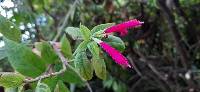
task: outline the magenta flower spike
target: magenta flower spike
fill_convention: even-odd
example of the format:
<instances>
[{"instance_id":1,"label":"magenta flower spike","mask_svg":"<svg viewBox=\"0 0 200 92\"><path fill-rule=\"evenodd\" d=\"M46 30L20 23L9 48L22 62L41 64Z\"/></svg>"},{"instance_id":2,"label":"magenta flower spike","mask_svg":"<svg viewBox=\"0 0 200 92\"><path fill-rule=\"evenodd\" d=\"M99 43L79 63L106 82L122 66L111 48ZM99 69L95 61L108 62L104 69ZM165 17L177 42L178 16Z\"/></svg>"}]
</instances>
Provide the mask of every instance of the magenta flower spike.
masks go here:
<instances>
[{"instance_id":1,"label":"magenta flower spike","mask_svg":"<svg viewBox=\"0 0 200 92\"><path fill-rule=\"evenodd\" d=\"M94 38L92 39L99 44L103 49L105 52L109 54L116 63L122 66L131 68L131 66L128 62L127 58L123 56L120 52L108 44L98 39Z\"/></svg>"},{"instance_id":2,"label":"magenta flower spike","mask_svg":"<svg viewBox=\"0 0 200 92\"><path fill-rule=\"evenodd\" d=\"M144 23L142 22L141 22L135 19L132 20L118 24L110 27L105 30L104 33L110 33L115 32L119 32L121 36L123 36L127 35L128 31L127 29L136 27L141 25L142 24Z\"/></svg>"}]
</instances>

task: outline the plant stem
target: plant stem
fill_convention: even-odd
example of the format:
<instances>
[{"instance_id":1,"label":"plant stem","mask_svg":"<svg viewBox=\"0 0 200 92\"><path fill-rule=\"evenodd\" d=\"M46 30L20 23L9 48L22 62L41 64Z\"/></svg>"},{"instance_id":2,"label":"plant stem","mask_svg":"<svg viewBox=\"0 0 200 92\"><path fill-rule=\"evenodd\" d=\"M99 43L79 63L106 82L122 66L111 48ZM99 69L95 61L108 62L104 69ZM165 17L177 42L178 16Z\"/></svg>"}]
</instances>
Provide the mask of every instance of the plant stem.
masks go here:
<instances>
[{"instance_id":1,"label":"plant stem","mask_svg":"<svg viewBox=\"0 0 200 92\"><path fill-rule=\"evenodd\" d=\"M37 77L33 79L25 79L24 83L25 82L26 83L30 83L34 82L47 78L54 76L60 75L61 74L65 72L66 70L66 66L70 69L71 69L80 77L83 82L85 82L85 84L89 90L91 92L93 92L91 87L87 81L83 78L82 77L78 72L79 71L75 71L77 70L69 64L68 61L63 55L60 51L54 44L52 41L53 47L55 51L59 57L62 63L63 67L64 68L60 70L60 71L52 73L45 74Z\"/></svg>"}]
</instances>

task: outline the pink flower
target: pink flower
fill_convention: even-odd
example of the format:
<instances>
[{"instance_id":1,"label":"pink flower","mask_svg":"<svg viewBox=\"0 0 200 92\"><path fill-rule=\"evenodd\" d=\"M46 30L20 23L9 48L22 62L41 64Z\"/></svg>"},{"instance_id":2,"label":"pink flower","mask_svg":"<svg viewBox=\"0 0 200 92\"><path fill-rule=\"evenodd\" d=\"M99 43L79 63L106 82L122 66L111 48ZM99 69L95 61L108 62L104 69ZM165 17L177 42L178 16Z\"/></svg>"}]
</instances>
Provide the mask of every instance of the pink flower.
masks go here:
<instances>
[{"instance_id":1,"label":"pink flower","mask_svg":"<svg viewBox=\"0 0 200 92\"><path fill-rule=\"evenodd\" d=\"M119 51L112 47L108 44L98 39L94 38L92 39L99 44L105 51L106 52L109 54L116 63L122 66L131 68L131 66L128 62L127 58L124 57Z\"/></svg>"},{"instance_id":2,"label":"pink flower","mask_svg":"<svg viewBox=\"0 0 200 92\"><path fill-rule=\"evenodd\" d=\"M141 22L135 19L122 23L112 26L108 28L104 31L106 33L119 32L121 36L125 36L128 32L128 30L127 29L136 27L141 25L142 24L144 23L142 22Z\"/></svg>"}]
</instances>

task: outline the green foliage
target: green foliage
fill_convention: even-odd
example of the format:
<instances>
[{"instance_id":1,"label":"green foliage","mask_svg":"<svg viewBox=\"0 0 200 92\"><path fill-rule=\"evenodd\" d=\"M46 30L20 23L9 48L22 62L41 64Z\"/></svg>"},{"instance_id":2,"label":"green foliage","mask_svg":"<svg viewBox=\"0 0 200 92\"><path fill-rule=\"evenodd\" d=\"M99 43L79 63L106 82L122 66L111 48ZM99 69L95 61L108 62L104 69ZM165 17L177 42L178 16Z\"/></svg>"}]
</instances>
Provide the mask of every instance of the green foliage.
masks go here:
<instances>
[{"instance_id":1,"label":"green foliage","mask_svg":"<svg viewBox=\"0 0 200 92\"><path fill-rule=\"evenodd\" d=\"M96 76L100 78L101 79L106 79L107 71L106 70L106 66L104 61L105 60L101 58L99 52L100 54L100 50L96 42L91 42L88 44L88 48L92 54L93 58L92 59L92 64L95 71Z\"/></svg>"},{"instance_id":2,"label":"green foliage","mask_svg":"<svg viewBox=\"0 0 200 92\"><path fill-rule=\"evenodd\" d=\"M94 57L98 58L99 56L100 51L98 46L96 42L92 41L94 42L89 42L91 43L87 44L88 49L89 49L93 56Z\"/></svg>"},{"instance_id":3,"label":"green foliage","mask_svg":"<svg viewBox=\"0 0 200 92\"><path fill-rule=\"evenodd\" d=\"M78 46L73 54L73 56L82 51L85 51L87 48L87 43L88 45L89 41L82 41Z\"/></svg>"},{"instance_id":4,"label":"green foliage","mask_svg":"<svg viewBox=\"0 0 200 92\"><path fill-rule=\"evenodd\" d=\"M2 16L0 14L0 26L1 24L0 29L0 33L1 33L6 37L14 41L19 42L20 42L21 38L21 34L20 30L16 27L17 26Z\"/></svg>"},{"instance_id":5,"label":"green foliage","mask_svg":"<svg viewBox=\"0 0 200 92\"><path fill-rule=\"evenodd\" d=\"M127 92L127 88L126 88L125 84L121 83L117 83L115 80L112 86L113 90L116 92Z\"/></svg>"},{"instance_id":6,"label":"green foliage","mask_svg":"<svg viewBox=\"0 0 200 92\"><path fill-rule=\"evenodd\" d=\"M81 83L82 81L80 77L76 74L76 72L71 69L67 67L66 71L62 74L60 75L58 75L58 79L64 81L62 82L73 83ZM62 67L62 65L60 64L56 64L55 69L57 71L59 71ZM69 64L73 66L73 64L69 63Z\"/></svg>"},{"instance_id":7,"label":"green foliage","mask_svg":"<svg viewBox=\"0 0 200 92\"><path fill-rule=\"evenodd\" d=\"M71 69L67 68L67 69L64 73L59 76L60 80L61 80L68 83L81 83L82 81L80 77Z\"/></svg>"},{"instance_id":8,"label":"green foliage","mask_svg":"<svg viewBox=\"0 0 200 92\"><path fill-rule=\"evenodd\" d=\"M52 64L58 62L58 57L55 52L54 50L48 42L42 42L42 43L41 53L42 59L44 59L45 63L50 64Z\"/></svg>"},{"instance_id":9,"label":"green foliage","mask_svg":"<svg viewBox=\"0 0 200 92\"><path fill-rule=\"evenodd\" d=\"M72 37L72 39L77 40L78 39L82 39L82 36L79 28L73 27L67 27L65 30L66 33Z\"/></svg>"},{"instance_id":10,"label":"green foliage","mask_svg":"<svg viewBox=\"0 0 200 92\"><path fill-rule=\"evenodd\" d=\"M105 24L101 24L94 27L91 31L92 34L105 29L109 27L114 25L114 23L107 23Z\"/></svg>"},{"instance_id":11,"label":"green foliage","mask_svg":"<svg viewBox=\"0 0 200 92\"><path fill-rule=\"evenodd\" d=\"M24 89L24 84L21 85L17 87L17 92L23 92L24 91L23 87Z\"/></svg>"},{"instance_id":12,"label":"green foliage","mask_svg":"<svg viewBox=\"0 0 200 92\"><path fill-rule=\"evenodd\" d=\"M109 34L108 38L104 39L102 39L113 47L120 51L123 51L125 49L125 45L123 41L118 37L110 35Z\"/></svg>"},{"instance_id":13,"label":"green foliage","mask_svg":"<svg viewBox=\"0 0 200 92\"><path fill-rule=\"evenodd\" d=\"M15 87L11 88L5 88L5 92L17 92L17 88Z\"/></svg>"},{"instance_id":14,"label":"green foliage","mask_svg":"<svg viewBox=\"0 0 200 92\"><path fill-rule=\"evenodd\" d=\"M74 61L75 67L80 74L84 79L88 80L92 79L93 75L93 69L92 65L88 59L85 52L81 52L77 53L77 55L75 56L75 60Z\"/></svg>"},{"instance_id":15,"label":"green foliage","mask_svg":"<svg viewBox=\"0 0 200 92\"><path fill-rule=\"evenodd\" d=\"M80 25L80 32L82 33L82 37L83 37L85 41L89 41L90 39L91 33L89 29L85 26L84 25Z\"/></svg>"},{"instance_id":16,"label":"green foliage","mask_svg":"<svg viewBox=\"0 0 200 92\"><path fill-rule=\"evenodd\" d=\"M101 79L105 80L107 75L106 66L105 61L104 63L104 59L100 58L93 58L92 60L92 64L95 71L96 76Z\"/></svg>"},{"instance_id":17,"label":"green foliage","mask_svg":"<svg viewBox=\"0 0 200 92\"><path fill-rule=\"evenodd\" d=\"M158 0L20 0L2 0L5 1L13 1L14 7L9 8L2 6L2 15L6 16L6 18L0 16L0 32L5 38L5 46L0 48L0 71L14 71L18 72L23 76L35 78L44 74L48 74L59 71L63 68L58 56L48 42L54 39L59 44L58 49L67 60L67 63L77 70L76 72L66 65L67 67L66 71L59 75L43 79L38 84L36 92L63 92L69 92L68 85L71 84L69 89L75 92L82 92L84 83L81 79L83 78L90 81L93 91L97 91L101 90L103 92L108 90L115 92L127 92L127 87L131 87L129 91L142 92L156 91L161 92L170 92L176 90L177 86L179 87L181 91L186 91L192 87L196 91L195 86L199 86L200 82L197 77L200 75L197 71L200 69L199 62L200 58L199 37L200 22L199 19L200 15L199 11L200 7L200 0L165 0L162 5L166 4L167 12L175 17L166 19L166 17L159 5ZM128 48L124 54L134 60L139 70L145 78L136 79L139 73L134 72L130 69L124 69L113 65L112 59L106 54L100 48L91 38L96 38L106 42L121 52L125 50L125 44ZM143 27L135 28L129 28L129 35L122 37L113 36L109 35L108 37L103 34L105 29L111 26L115 23L120 23L129 19L133 19L137 17L140 21L144 21ZM6 87L11 87L4 90L7 92L16 92L20 86L21 88L25 85L21 85L23 78L20 77L21 75L11 76L8 74L0 77L0 85ZM180 46L187 52L185 53L179 53L179 50L174 46L176 41L170 32L168 20L172 19L175 23L173 26L181 36L175 35L179 38ZM152 68L153 67L153 71L158 69L159 73L167 75L166 80L170 82L166 85L158 81L163 79L156 76L152 73ZM170 75L171 72L176 73L173 75L179 75L179 72L173 72L183 70L183 73L194 75L190 80ZM182 67L181 54L185 54L189 57L186 61L188 68ZM105 89L95 86L100 81L95 77L93 77L93 71L98 78L103 79L103 85ZM35 92L35 88L38 82L28 83L28 85L33 85L30 89L22 91L29 92ZM36 48L41 56L38 56L31 51L31 48ZM146 59L149 63L146 65L146 64L141 57ZM173 80L178 80L174 85ZM9 65L9 61L12 66L12 69ZM45 70L48 64L49 69ZM72 3L76 1L76 5ZM97 25L93 29L93 25ZM3 40L0 45L2 47ZM148 64L151 64L150 69ZM107 22L114 22L112 23L105 23ZM74 27L67 27L69 26L76 26ZM77 74L80 73L81 77ZM23 44L18 44L20 42Z\"/></svg>"},{"instance_id":18,"label":"green foliage","mask_svg":"<svg viewBox=\"0 0 200 92\"><path fill-rule=\"evenodd\" d=\"M66 58L71 59L72 59L72 52L70 43L68 39L64 36L63 36L61 40L61 51L64 55Z\"/></svg>"},{"instance_id":19,"label":"green foliage","mask_svg":"<svg viewBox=\"0 0 200 92\"><path fill-rule=\"evenodd\" d=\"M62 81L58 81L58 82L54 91L55 92L71 92L69 90Z\"/></svg>"},{"instance_id":20,"label":"green foliage","mask_svg":"<svg viewBox=\"0 0 200 92\"><path fill-rule=\"evenodd\" d=\"M35 92L51 92L51 91L47 84L41 83L40 82L37 84L37 88L36 86Z\"/></svg>"},{"instance_id":21,"label":"green foliage","mask_svg":"<svg viewBox=\"0 0 200 92\"><path fill-rule=\"evenodd\" d=\"M34 45L37 50L42 51L43 43L44 42L35 42Z\"/></svg>"},{"instance_id":22,"label":"green foliage","mask_svg":"<svg viewBox=\"0 0 200 92\"><path fill-rule=\"evenodd\" d=\"M115 91L113 92L127 92L127 86L123 83L114 79L111 77L105 81L103 81L103 84L105 88L111 88Z\"/></svg>"},{"instance_id":23,"label":"green foliage","mask_svg":"<svg viewBox=\"0 0 200 92\"><path fill-rule=\"evenodd\" d=\"M26 76L32 77L36 77L43 73L45 71L46 67L44 61L38 56L32 52L30 48L27 47L22 44L19 44L15 42L8 39L4 38L5 44L6 53L9 61L13 68L17 71ZM35 72L32 72L33 71Z\"/></svg>"},{"instance_id":24,"label":"green foliage","mask_svg":"<svg viewBox=\"0 0 200 92\"><path fill-rule=\"evenodd\" d=\"M16 87L20 86L23 82L25 78L23 75L16 73L1 73L0 76L0 86L2 86L6 88Z\"/></svg>"},{"instance_id":25,"label":"green foliage","mask_svg":"<svg viewBox=\"0 0 200 92\"><path fill-rule=\"evenodd\" d=\"M42 83L44 83L48 85L48 86L51 90L52 92L54 90L59 79L57 76L52 76L54 77L45 78L47 79L42 80Z\"/></svg>"},{"instance_id":26,"label":"green foliage","mask_svg":"<svg viewBox=\"0 0 200 92\"><path fill-rule=\"evenodd\" d=\"M104 87L109 88L111 88L114 81L114 79L110 79L103 81L103 83Z\"/></svg>"},{"instance_id":27,"label":"green foliage","mask_svg":"<svg viewBox=\"0 0 200 92\"><path fill-rule=\"evenodd\" d=\"M158 5L156 4L156 0L148 0L147 4L152 7L154 7L158 8Z\"/></svg>"},{"instance_id":28,"label":"green foliage","mask_svg":"<svg viewBox=\"0 0 200 92\"><path fill-rule=\"evenodd\" d=\"M1 48L0 49L0 60L4 59L6 57L5 48L3 47Z\"/></svg>"},{"instance_id":29,"label":"green foliage","mask_svg":"<svg viewBox=\"0 0 200 92\"><path fill-rule=\"evenodd\" d=\"M200 2L199 0L180 0L181 5L187 6L188 7L195 4L199 4Z\"/></svg>"}]
</instances>

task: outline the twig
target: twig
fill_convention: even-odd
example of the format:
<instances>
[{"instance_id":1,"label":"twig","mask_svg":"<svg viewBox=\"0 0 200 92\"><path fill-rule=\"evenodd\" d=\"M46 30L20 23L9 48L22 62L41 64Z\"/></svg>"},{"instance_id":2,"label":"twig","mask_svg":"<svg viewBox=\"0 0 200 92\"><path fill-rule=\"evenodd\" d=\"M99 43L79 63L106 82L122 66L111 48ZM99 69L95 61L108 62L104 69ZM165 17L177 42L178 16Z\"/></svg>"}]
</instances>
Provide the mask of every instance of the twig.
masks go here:
<instances>
[{"instance_id":1,"label":"twig","mask_svg":"<svg viewBox=\"0 0 200 92\"><path fill-rule=\"evenodd\" d=\"M67 23L68 20L72 11L76 8L75 7L77 4L79 0L75 0L77 1L74 1L73 5L71 6L68 12L65 16L64 20L62 24L58 29L57 33L53 40L53 41L57 41L60 36L62 35L63 31L62 31Z\"/></svg>"},{"instance_id":2,"label":"twig","mask_svg":"<svg viewBox=\"0 0 200 92\"><path fill-rule=\"evenodd\" d=\"M31 83L36 81L40 81L38 80L48 78L50 77L62 74L63 73L66 71L66 67L67 66L63 65L63 69L60 70L60 71L52 73L44 74L46 75L39 76L33 79L25 79L25 81L23 82L27 83ZM62 59L61 61L63 62Z\"/></svg>"},{"instance_id":3,"label":"twig","mask_svg":"<svg viewBox=\"0 0 200 92\"><path fill-rule=\"evenodd\" d=\"M28 83L30 83L41 80L42 79L49 78L49 77L58 75L64 73L66 71L66 67L64 63L68 61L65 59L64 60L62 55L56 47L54 47L54 48L56 52L60 58L63 65L63 69L60 70L60 71L52 73L45 74L37 77L33 79L27 79L23 82Z\"/></svg>"},{"instance_id":4,"label":"twig","mask_svg":"<svg viewBox=\"0 0 200 92\"><path fill-rule=\"evenodd\" d=\"M130 55L127 57L129 59L131 64L136 72L141 78L142 76L142 74L135 64L133 60Z\"/></svg>"},{"instance_id":5,"label":"twig","mask_svg":"<svg viewBox=\"0 0 200 92\"><path fill-rule=\"evenodd\" d=\"M68 65L68 60L64 57L57 47L53 44L53 47L55 51L59 57L63 65L63 69L60 70L60 71L48 74L43 75L35 78L33 79L27 79L23 82L28 83L30 83L41 80L41 79L50 78L48 77L59 75L65 72L66 70L66 66L71 69L80 77L83 82L85 82L85 84L89 90L91 92L93 92L91 87L87 81L83 78L81 76L76 70L76 69L69 64Z\"/></svg>"},{"instance_id":6,"label":"twig","mask_svg":"<svg viewBox=\"0 0 200 92\"><path fill-rule=\"evenodd\" d=\"M60 58L64 66L66 66L71 69L80 77L83 82L85 82L85 83L88 88L90 92L93 92L91 87L87 81L83 78L82 77L77 71L76 69L69 64L68 64L67 60L68 61L62 54L59 50L58 48L54 47L54 46L53 44L54 49Z\"/></svg>"},{"instance_id":7,"label":"twig","mask_svg":"<svg viewBox=\"0 0 200 92\"><path fill-rule=\"evenodd\" d=\"M141 83L142 81L145 77L141 77L141 78L137 80L134 84L134 86L133 84L129 90L129 92L133 92L136 86L139 85L140 81Z\"/></svg>"},{"instance_id":8,"label":"twig","mask_svg":"<svg viewBox=\"0 0 200 92\"><path fill-rule=\"evenodd\" d=\"M178 15L180 15L182 18L183 16L183 18L186 22L185 24L184 22L187 32L186 30L186 35L188 38L188 42L190 45L195 44L198 40L197 31L194 26L195 26L195 22L194 24L192 20L191 22L189 18L183 9L182 8L180 2L180 0L172 0L174 3L174 5Z\"/></svg>"},{"instance_id":9,"label":"twig","mask_svg":"<svg viewBox=\"0 0 200 92\"><path fill-rule=\"evenodd\" d=\"M164 83L170 87L170 85L167 80L152 64L150 64L145 56L146 55L144 55L139 51L135 49L133 50L139 55L141 59L139 59L147 64L147 65L155 75L159 77ZM157 82L159 82L158 80ZM170 90L171 90L171 89L170 88Z\"/></svg>"},{"instance_id":10,"label":"twig","mask_svg":"<svg viewBox=\"0 0 200 92\"><path fill-rule=\"evenodd\" d=\"M135 49L133 50L141 57L141 61L145 62L146 63L147 63L148 67L160 78L163 80L166 80L164 78L160 73L154 66L147 62L148 60L146 58L142 53Z\"/></svg>"},{"instance_id":11,"label":"twig","mask_svg":"<svg viewBox=\"0 0 200 92\"><path fill-rule=\"evenodd\" d=\"M188 60L189 60L189 57L185 48L182 46L181 41L181 39L182 41L181 36L179 32L175 23L175 20L173 15L167 6L166 7L165 0L157 0L159 6L164 15L164 17L166 17L168 24L168 26L172 34L173 38L175 42L175 45L177 50L180 55L181 62L184 68L190 68L190 65L187 64L190 64Z\"/></svg>"}]
</instances>

